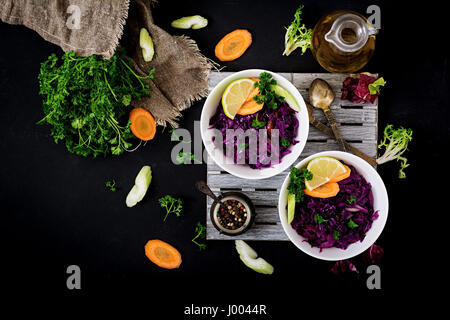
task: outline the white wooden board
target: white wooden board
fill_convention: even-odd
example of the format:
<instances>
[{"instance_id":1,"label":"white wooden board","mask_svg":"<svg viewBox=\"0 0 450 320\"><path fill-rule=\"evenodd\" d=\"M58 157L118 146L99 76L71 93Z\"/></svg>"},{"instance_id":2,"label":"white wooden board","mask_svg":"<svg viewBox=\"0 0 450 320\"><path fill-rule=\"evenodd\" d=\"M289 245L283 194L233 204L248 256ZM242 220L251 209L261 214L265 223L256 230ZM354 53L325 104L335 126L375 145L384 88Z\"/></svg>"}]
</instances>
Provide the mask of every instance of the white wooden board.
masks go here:
<instances>
[{"instance_id":1,"label":"white wooden board","mask_svg":"<svg viewBox=\"0 0 450 320\"><path fill-rule=\"evenodd\" d=\"M257 214L252 228L239 236L229 236L219 233L212 224L209 216L209 212L212 201L207 198L207 240L274 240L283 241L288 239L283 230L279 220L277 206L279 189L289 171L288 170L272 178L260 180L249 180L235 177L225 172L210 159L207 165L207 183L216 194L230 190L243 192L253 201ZM314 79L321 78L327 81L333 89L336 98L330 107L334 114L343 138L348 142L370 156L376 157L377 146L378 98L374 104L367 103L359 104L341 100L342 83L349 74L320 73L279 73L291 81L307 101L309 86ZM323 151L332 150L339 150L337 142L310 125L308 140L302 154L295 163L312 154ZM220 81L232 73L230 72L212 72L209 79L209 91ZM313 116L326 124L326 120L321 110L314 110Z\"/></svg>"}]
</instances>

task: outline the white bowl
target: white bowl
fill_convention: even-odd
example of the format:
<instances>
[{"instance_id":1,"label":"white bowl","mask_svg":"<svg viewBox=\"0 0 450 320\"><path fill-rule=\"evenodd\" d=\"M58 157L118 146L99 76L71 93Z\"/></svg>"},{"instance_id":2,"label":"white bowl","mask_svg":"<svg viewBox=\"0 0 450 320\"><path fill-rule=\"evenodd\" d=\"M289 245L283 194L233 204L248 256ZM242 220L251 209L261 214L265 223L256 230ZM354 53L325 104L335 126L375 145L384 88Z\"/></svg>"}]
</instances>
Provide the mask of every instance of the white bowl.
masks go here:
<instances>
[{"instance_id":1,"label":"white bowl","mask_svg":"<svg viewBox=\"0 0 450 320\"><path fill-rule=\"evenodd\" d=\"M209 155L222 169L235 176L247 179L262 179L274 176L282 172L292 165L298 158L303 150L307 140L309 128L308 112L304 100L299 92L289 80L275 73L269 71L257 69L251 69L234 73L219 82L206 99L202 110L200 122L200 129L203 142ZM222 95L227 86L233 81L242 78L257 77L263 72L267 72L271 74L278 84L288 91L296 100L301 109L296 114L299 123L299 127L296 138L299 142L290 148L291 152L283 157L280 163L272 165L271 167L259 169L253 169L244 164L234 164L231 159L227 159L220 148L215 148L212 138L214 132L210 127L209 123L210 119L215 113L218 107L220 107Z\"/></svg>"},{"instance_id":2,"label":"white bowl","mask_svg":"<svg viewBox=\"0 0 450 320\"><path fill-rule=\"evenodd\" d=\"M352 154L339 151L325 151L310 156L299 162L295 167L300 168L305 167L310 160L319 156L329 156L343 161L351 165L371 184L374 203L374 210L378 211L379 217L373 223L362 242L358 241L348 246L345 250L337 248L323 248L321 252L319 248L313 247L287 223L287 199L288 193L287 188L290 182L289 174L286 178L280 190L279 201L278 206L280 219L284 230L291 241L302 251L316 258L333 261L348 259L357 255L368 249L377 239L380 235L385 225L388 214L388 195L384 184L381 178L375 169L364 160Z\"/></svg>"}]
</instances>

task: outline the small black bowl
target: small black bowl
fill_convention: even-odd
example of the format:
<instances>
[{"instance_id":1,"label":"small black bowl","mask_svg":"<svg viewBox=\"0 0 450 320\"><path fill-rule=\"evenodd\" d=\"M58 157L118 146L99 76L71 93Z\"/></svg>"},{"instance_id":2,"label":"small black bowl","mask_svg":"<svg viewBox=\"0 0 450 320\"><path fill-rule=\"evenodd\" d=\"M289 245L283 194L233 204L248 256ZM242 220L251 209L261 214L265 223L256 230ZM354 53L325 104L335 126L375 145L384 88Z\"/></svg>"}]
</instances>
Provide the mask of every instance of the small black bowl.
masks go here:
<instances>
[{"instance_id":1,"label":"small black bowl","mask_svg":"<svg viewBox=\"0 0 450 320\"><path fill-rule=\"evenodd\" d=\"M231 200L238 200L243 204L246 209L247 214L247 218L244 224L239 228L233 230L226 228L220 224L217 218L217 214L221 205L216 201L213 202L210 209L210 218L214 226L220 233L232 236L238 235L243 233L249 229L252 225L254 221L256 214L254 206L251 200L244 194L240 192L226 192L221 194L218 198L222 201Z\"/></svg>"}]
</instances>

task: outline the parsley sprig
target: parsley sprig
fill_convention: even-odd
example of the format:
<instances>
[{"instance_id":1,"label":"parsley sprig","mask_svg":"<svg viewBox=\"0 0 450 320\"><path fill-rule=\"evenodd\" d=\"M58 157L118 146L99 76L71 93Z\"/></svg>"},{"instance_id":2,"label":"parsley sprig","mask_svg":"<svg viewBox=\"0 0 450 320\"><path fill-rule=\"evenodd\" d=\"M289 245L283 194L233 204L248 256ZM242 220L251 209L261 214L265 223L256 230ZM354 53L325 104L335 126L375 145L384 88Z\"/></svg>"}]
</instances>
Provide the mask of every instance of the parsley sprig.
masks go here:
<instances>
[{"instance_id":1,"label":"parsley sprig","mask_svg":"<svg viewBox=\"0 0 450 320\"><path fill-rule=\"evenodd\" d=\"M269 108L274 109L278 108L277 102L284 102L284 97L277 95L274 91L271 86L273 86L277 84L276 80L272 77L271 73L263 72L259 76L259 81L255 81L254 87L259 89L259 95L256 95L253 99L259 104L263 104Z\"/></svg>"},{"instance_id":2,"label":"parsley sprig","mask_svg":"<svg viewBox=\"0 0 450 320\"><path fill-rule=\"evenodd\" d=\"M352 195L351 194L347 200L347 203L350 204L354 203L354 201L355 203L357 199L356 196Z\"/></svg>"},{"instance_id":3,"label":"parsley sprig","mask_svg":"<svg viewBox=\"0 0 450 320\"><path fill-rule=\"evenodd\" d=\"M191 241L196 244L199 248L200 250L204 250L206 248L206 244L204 243L200 243L196 240L199 239L205 239L206 237L206 226L203 225L199 222L197 222L195 229L196 236L195 234L195 236Z\"/></svg>"},{"instance_id":4,"label":"parsley sprig","mask_svg":"<svg viewBox=\"0 0 450 320\"><path fill-rule=\"evenodd\" d=\"M314 222L318 224L325 223L323 222L327 222L329 221L328 219L324 219L321 215L317 214L315 214L313 218Z\"/></svg>"},{"instance_id":5,"label":"parsley sprig","mask_svg":"<svg viewBox=\"0 0 450 320\"><path fill-rule=\"evenodd\" d=\"M292 194L295 194L295 201L298 202L302 202L304 198L305 180L310 180L313 178L313 174L308 170L305 167L301 170L295 167L292 167L290 173L290 183L288 187L288 192Z\"/></svg>"},{"instance_id":6,"label":"parsley sprig","mask_svg":"<svg viewBox=\"0 0 450 320\"><path fill-rule=\"evenodd\" d=\"M348 227L352 229L358 227L359 225L357 224L350 218L347 224Z\"/></svg>"},{"instance_id":7,"label":"parsley sprig","mask_svg":"<svg viewBox=\"0 0 450 320\"><path fill-rule=\"evenodd\" d=\"M163 220L165 222L169 214L171 213L175 214L178 218L180 216L183 208L182 204L181 199L172 197L173 196L167 195L163 197L158 199L158 201L161 207L166 209L166 214Z\"/></svg>"},{"instance_id":8,"label":"parsley sprig","mask_svg":"<svg viewBox=\"0 0 450 320\"><path fill-rule=\"evenodd\" d=\"M118 188L117 187L115 179L112 179L105 182L105 187L109 190L113 192L117 191Z\"/></svg>"},{"instance_id":9,"label":"parsley sprig","mask_svg":"<svg viewBox=\"0 0 450 320\"><path fill-rule=\"evenodd\" d=\"M253 126L251 127L257 128L261 128L265 126L266 124L266 122L264 121L259 121L258 116L258 114L254 120L253 118L251 125Z\"/></svg>"}]
</instances>

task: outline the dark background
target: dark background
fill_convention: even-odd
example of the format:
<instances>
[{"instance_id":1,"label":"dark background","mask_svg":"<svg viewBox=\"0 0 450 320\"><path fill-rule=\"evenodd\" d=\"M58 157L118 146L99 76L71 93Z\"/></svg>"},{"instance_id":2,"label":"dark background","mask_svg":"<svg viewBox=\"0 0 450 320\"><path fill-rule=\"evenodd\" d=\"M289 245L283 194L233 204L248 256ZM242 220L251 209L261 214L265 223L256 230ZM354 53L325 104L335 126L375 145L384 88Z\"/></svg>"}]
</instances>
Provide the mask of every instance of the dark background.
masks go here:
<instances>
[{"instance_id":1,"label":"dark background","mask_svg":"<svg viewBox=\"0 0 450 320\"><path fill-rule=\"evenodd\" d=\"M253 36L253 44L243 56L235 61L220 64L229 72L251 68L261 68L277 72L325 72L313 58L310 51L302 56L298 49L288 57L282 56L285 27L289 25L299 4L305 4L303 16L306 25L312 28L321 16L335 9L351 9L364 14L370 3L381 6L381 31L377 39L375 54L363 71L377 72L388 81L379 99L379 137L387 123L413 128L413 139L407 156L411 165L406 171L407 179L397 179L398 165L393 162L378 167L390 196L390 213L385 229L377 243L385 248L385 259L382 265L382 291L367 291L364 272L360 278L350 275L334 276L330 271L332 263L314 259L301 252L290 242L251 242L252 247L276 268L272 276L260 275L245 267L239 259L232 241L209 241L206 251L201 251L191 242L196 221L205 222L205 198L194 189L195 181L206 177L206 165L174 165L170 159L172 145L168 131L159 129L155 139L136 152L96 159L84 158L70 154L62 144L56 145L50 136L48 127L35 125L43 116L37 77L41 63L53 52L61 54L61 49L43 40L37 33L24 27L0 23L0 155L0 197L4 245L2 263L7 270L3 275L10 293L37 293L35 299L51 294L60 298L136 295L146 300L149 307L170 306L166 311L181 318L185 305L248 303L268 304L273 317L283 310L295 309L294 303L307 297L315 300L340 299L348 289L352 301L358 297L368 302L395 292L415 292L424 284L435 284L439 264L433 258L428 240L437 241L435 231L441 221L432 215L449 211L429 199L439 194L438 181L448 172L437 162L445 159L444 151L449 145L449 108L448 45L444 27L445 11L431 2L418 6L408 3L394 5L388 1L161 1L153 10L155 23L172 34L185 34L195 39L203 54L215 61L214 46L225 34L237 28L248 28ZM160 269L146 259L143 248L146 242L155 237L173 244L182 254L183 262L180 269L172 271ZM153 179L144 201L132 209L125 208L125 198L139 169L147 163L153 168ZM185 210L181 218L171 217L162 223L163 212L156 200L166 194L182 197ZM200 30L177 30L170 27L170 22L178 17L199 14L209 19L209 26ZM82 291L69 291L66 287L66 267L73 264L79 265L82 272ZM199 119L204 99L185 111L180 126L193 132L193 122ZM113 177L121 188L117 193L105 191L104 183Z\"/></svg>"}]
</instances>

